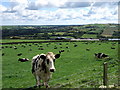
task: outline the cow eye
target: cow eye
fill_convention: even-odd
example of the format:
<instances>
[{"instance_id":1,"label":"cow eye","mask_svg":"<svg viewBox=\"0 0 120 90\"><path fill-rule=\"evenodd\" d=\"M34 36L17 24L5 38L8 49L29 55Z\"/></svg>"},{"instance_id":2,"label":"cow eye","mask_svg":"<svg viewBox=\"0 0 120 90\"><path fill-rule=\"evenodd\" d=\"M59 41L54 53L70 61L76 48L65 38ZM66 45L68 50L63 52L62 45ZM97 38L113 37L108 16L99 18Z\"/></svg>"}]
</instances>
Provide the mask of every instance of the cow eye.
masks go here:
<instances>
[{"instance_id":1,"label":"cow eye","mask_svg":"<svg viewBox=\"0 0 120 90\"><path fill-rule=\"evenodd\" d=\"M47 64L49 64L49 59L47 59Z\"/></svg>"}]
</instances>

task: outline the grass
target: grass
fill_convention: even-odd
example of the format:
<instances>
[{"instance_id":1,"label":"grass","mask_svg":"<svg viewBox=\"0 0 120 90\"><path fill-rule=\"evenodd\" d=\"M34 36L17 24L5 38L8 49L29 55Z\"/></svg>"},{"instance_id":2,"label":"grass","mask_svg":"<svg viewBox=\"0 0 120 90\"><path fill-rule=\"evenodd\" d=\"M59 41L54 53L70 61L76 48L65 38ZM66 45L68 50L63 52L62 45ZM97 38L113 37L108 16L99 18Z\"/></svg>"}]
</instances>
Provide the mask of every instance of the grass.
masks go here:
<instances>
[{"instance_id":1,"label":"grass","mask_svg":"<svg viewBox=\"0 0 120 90\"><path fill-rule=\"evenodd\" d=\"M57 34L62 35L66 32L57 32L54 34L59 35Z\"/></svg>"},{"instance_id":2,"label":"grass","mask_svg":"<svg viewBox=\"0 0 120 90\"><path fill-rule=\"evenodd\" d=\"M32 40L20 39L2 39L2 41L1 39L2 43L6 43L13 42L25 42L38 41L46 41L44 40Z\"/></svg>"},{"instance_id":3,"label":"grass","mask_svg":"<svg viewBox=\"0 0 120 90\"><path fill-rule=\"evenodd\" d=\"M58 53L58 51L63 49L66 51L62 53L60 58L56 60L55 67L56 67L56 71L57 72L53 73L53 77L50 81L49 83L51 87L70 88L93 88L98 87L102 84L103 62L107 60L96 60L94 57L94 53L102 52L109 55L110 57L111 58L106 61L109 63L108 71L109 69L109 77L114 77L113 78L113 79L110 78L109 78L110 84L117 84L117 79L115 79L117 75L118 61L117 63L118 58L118 54L117 53L118 47L117 42L56 42L52 43L41 43L31 44L33 43L26 44L8 45L3 45L2 53L6 54L3 56L2 57L2 67L3 65L2 72L2 79L3 88L25 88L33 86L35 84L35 80L31 72L31 63L32 57L36 55L41 53L45 53L51 51L55 53ZM27 62L18 62L18 58L28 58L31 60ZM38 50L39 47L37 46L43 46L44 50ZM15 51L13 48L9 48L11 46L16 46L17 48ZM22 53L22 56L17 56L18 53ZM86 51L86 47L90 49L90 51ZM115 47L115 49L111 49L111 47ZM46 44L50 44L49 45L47 48ZM79 46L75 47L74 46L75 44ZM55 46L57 46L57 49L54 49ZM22 47L22 45L24 45L27 47ZM115 46L113 46L113 43L115 43ZM8 48L6 48L6 46L8 46ZM32 49L32 51L29 50ZM62 45L59 44L61 43ZM65 48L68 47L70 48Z\"/></svg>"},{"instance_id":4,"label":"grass","mask_svg":"<svg viewBox=\"0 0 120 90\"><path fill-rule=\"evenodd\" d=\"M98 36L94 34L85 34L81 37L84 38L96 38Z\"/></svg>"}]
</instances>

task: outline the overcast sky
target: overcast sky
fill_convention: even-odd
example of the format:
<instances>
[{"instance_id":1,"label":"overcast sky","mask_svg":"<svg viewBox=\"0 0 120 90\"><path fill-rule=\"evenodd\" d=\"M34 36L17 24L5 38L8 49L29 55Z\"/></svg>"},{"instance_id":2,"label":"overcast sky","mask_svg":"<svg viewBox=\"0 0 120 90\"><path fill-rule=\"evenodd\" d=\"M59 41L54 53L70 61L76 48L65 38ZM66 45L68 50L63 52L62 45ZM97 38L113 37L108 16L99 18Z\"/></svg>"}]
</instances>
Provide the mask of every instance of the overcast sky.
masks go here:
<instances>
[{"instance_id":1,"label":"overcast sky","mask_svg":"<svg viewBox=\"0 0 120 90\"><path fill-rule=\"evenodd\" d=\"M77 25L86 24L103 23L118 23L118 1L120 0L0 0L1 4L0 2L0 25Z\"/></svg>"}]
</instances>

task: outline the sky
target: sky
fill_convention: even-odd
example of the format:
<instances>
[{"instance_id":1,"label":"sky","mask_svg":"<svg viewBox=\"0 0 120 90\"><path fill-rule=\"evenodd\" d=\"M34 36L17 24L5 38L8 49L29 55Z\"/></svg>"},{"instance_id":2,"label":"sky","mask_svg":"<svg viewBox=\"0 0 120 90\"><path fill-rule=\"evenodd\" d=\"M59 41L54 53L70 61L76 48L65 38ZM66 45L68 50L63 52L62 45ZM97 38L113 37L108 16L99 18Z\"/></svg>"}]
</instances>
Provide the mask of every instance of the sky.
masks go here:
<instances>
[{"instance_id":1,"label":"sky","mask_svg":"<svg viewBox=\"0 0 120 90\"><path fill-rule=\"evenodd\" d=\"M0 0L0 25L73 25L92 24L99 24L114 23L118 23L118 12L119 0Z\"/></svg>"}]
</instances>

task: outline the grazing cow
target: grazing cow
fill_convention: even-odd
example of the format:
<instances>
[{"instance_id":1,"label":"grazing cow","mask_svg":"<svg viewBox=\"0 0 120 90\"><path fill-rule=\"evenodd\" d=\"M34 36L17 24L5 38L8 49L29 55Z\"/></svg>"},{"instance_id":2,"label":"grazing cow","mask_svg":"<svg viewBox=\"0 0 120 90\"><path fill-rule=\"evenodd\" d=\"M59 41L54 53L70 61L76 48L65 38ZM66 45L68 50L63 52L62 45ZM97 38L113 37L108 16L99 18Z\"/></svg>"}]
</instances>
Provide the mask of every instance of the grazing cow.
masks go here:
<instances>
[{"instance_id":1,"label":"grazing cow","mask_svg":"<svg viewBox=\"0 0 120 90\"><path fill-rule=\"evenodd\" d=\"M2 56L6 55L4 54L6 53L2 53Z\"/></svg>"},{"instance_id":2,"label":"grazing cow","mask_svg":"<svg viewBox=\"0 0 120 90\"><path fill-rule=\"evenodd\" d=\"M90 51L90 49L88 48L86 48L86 51Z\"/></svg>"},{"instance_id":3,"label":"grazing cow","mask_svg":"<svg viewBox=\"0 0 120 90\"><path fill-rule=\"evenodd\" d=\"M68 46L65 48L70 48Z\"/></svg>"},{"instance_id":4,"label":"grazing cow","mask_svg":"<svg viewBox=\"0 0 120 90\"><path fill-rule=\"evenodd\" d=\"M47 89L49 87L48 82L49 80L52 76L52 72L56 71L55 70L54 63L55 63L55 59L59 58L60 56L60 54L57 54L55 55L51 52L46 53L48 54L43 54L37 55L33 57L32 66L32 72L35 77L36 81L36 85L34 87L36 88L38 85L40 87L42 85L46 86ZM43 84L39 81L42 80L43 82Z\"/></svg>"},{"instance_id":5,"label":"grazing cow","mask_svg":"<svg viewBox=\"0 0 120 90\"><path fill-rule=\"evenodd\" d=\"M60 50L59 52L60 54L66 50Z\"/></svg>"},{"instance_id":6,"label":"grazing cow","mask_svg":"<svg viewBox=\"0 0 120 90\"><path fill-rule=\"evenodd\" d=\"M75 47L79 46L75 44L74 47Z\"/></svg>"},{"instance_id":7,"label":"grazing cow","mask_svg":"<svg viewBox=\"0 0 120 90\"><path fill-rule=\"evenodd\" d=\"M62 45L62 43L59 43L59 45Z\"/></svg>"},{"instance_id":8,"label":"grazing cow","mask_svg":"<svg viewBox=\"0 0 120 90\"><path fill-rule=\"evenodd\" d=\"M27 46L24 45L20 46L25 48Z\"/></svg>"},{"instance_id":9,"label":"grazing cow","mask_svg":"<svg viewBox=\"0 0 120 90\"><path fill-rule=\"evenodd\" d=\"M31 46L33 45L28 45Z\"/></svg>"},{"instance_id":10,"label":"grazing cow","mask_svg":"<svg viewBox=\"0 0 120 90\"><path fill-rule=\"evenodd\" d=\"M30 60L26 58L19 58L18 61L25 62Z\"/></svg>"},{"instance_id":11,"label":"grazing cow","mask_svg":"<svg viewBox=\"0 0 120 90\"><path fill-rule=\"evenodd\" d=\"M107 55L103 53L98 53L96 54L95 52L94 56L95 54L95 57L100 59L104 58L108 58L108 55Z\"/></svg>"},{"instance_id":12,"label":"grazing cow","mask_svg":"<svg viewBox=\"0 0 120 90\"><path fill-rule=\"evenodd\" d=\"M116 49L113 47L111 47L111 49Z\"/></svg>"},{"instance_id":13,"label":"grazing cow","mask_svg":"<svg viewBox=\"0 0 120 90\"><path fill-rule=\"evenodd\" d=\"M5 46L5 48L8 48L8 46Z\"/></svg>"},{"instance_id":14,"label":"grazing cow","mask_svg":"<svg viewBox=\"0 0 120 90\"><path fill-rule=\"evenodd\" d=\"M38 50L44 50L44 48L38 48Z\"/></svg>"},{"instance_id":15,"label":"grazing cow","mask_svg":"<svg viewBox=\"0 0 120 90\"><path fill-rule=\"evenodd\" d=\"M17 47L16 46L13 47L16 51Z\"/></svg>"},{"instance_id":16,"label":"grazing cow","mask_svg":"<svg viewBox=\"0 0 120 90\"><path fill-rule=\"evenodd\" d=\"M12 48L12 46L8 47L11 48Z\"/></svg>"},{"instance_id":17,"label":"grazing cow","mask_svg":"<svg viewBox=\"0 0 120 90\"><path fill-rule=\"evenodd\" d=\"M21 56L22 54L23 53L19 53L18 55L17 53L17 56Z\"/></svg>"}]
</instances>

